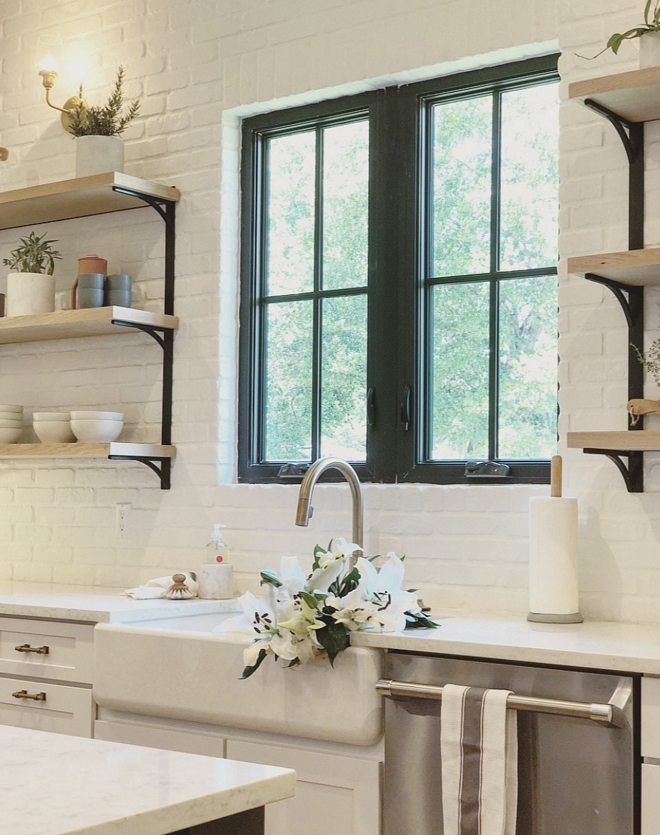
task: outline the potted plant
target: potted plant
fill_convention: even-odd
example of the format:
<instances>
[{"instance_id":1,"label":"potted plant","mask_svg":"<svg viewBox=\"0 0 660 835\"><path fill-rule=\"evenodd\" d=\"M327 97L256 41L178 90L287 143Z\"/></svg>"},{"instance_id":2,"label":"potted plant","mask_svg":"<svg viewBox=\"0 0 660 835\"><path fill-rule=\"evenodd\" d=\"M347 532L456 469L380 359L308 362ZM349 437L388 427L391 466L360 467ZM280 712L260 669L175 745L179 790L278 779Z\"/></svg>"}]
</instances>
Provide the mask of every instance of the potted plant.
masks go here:
<instances>
[{"instance_id":1,"label":"potted plant","mask_svg":"<svg viewBox=\"0 0 660 835\"><path fill-rule=\"evenodd\" d=\"M124 149L121 135L139 111L140 103L134 99L123 113L124 103L124 89L125 71L121 65L117 71L115 84L106 104L102 106L88 106L83 98L83 89L81 84L79 95L79 100L71 112L70 129L76 141L76 176L81 177L109 171L123 171L124 159Z\"/></svg>"},{"instance_id":2,"label":"potted plant","mask_svg":"<svg viewBox=\"0 0 660 835\"><path fill-rule=\"evenodd\" d=\"M622 33L615 33L611 35L606 45L593 59L610 49L616 56L624 40L640 39L640 67L657 66L660 62L660 0L646 0L643 16L643 22Z\"/></svg>"},{"instance_id":3,"label":"potted plant","mask_svg":"<svg viewBox=\"0 0 660 835\"><path fill-rule=\"evenodd\" d=\"M21 244L10 253L10 258L6 258L3 263L12 269L7 278L7 316L16 316L54 312L55 295L54 262L62 257L52 246L57 240L45 240L45 234L39 237L32 231L27 238L21 238Z\"/></svg>"}]
</instances>

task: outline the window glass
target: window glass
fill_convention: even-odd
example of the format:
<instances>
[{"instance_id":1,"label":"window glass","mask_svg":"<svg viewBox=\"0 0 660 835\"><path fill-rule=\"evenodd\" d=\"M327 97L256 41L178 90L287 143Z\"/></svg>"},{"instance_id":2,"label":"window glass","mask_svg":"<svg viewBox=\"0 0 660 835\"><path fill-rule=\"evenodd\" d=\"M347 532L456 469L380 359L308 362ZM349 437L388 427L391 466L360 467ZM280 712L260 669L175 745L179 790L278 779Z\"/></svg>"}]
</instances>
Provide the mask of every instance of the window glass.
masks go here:
<instances>
[{"instance_id":1,"label":"window glass","mask_svg":"<svg viewBox=\"0 0 660 835\"><path fill-rule=\"evenodd\" d=\"M502 93L502 100L500 269L505 270L526 269L549 266L557 261L558 119L558 84L549 84Z\"/></svg>"}]
</instances>

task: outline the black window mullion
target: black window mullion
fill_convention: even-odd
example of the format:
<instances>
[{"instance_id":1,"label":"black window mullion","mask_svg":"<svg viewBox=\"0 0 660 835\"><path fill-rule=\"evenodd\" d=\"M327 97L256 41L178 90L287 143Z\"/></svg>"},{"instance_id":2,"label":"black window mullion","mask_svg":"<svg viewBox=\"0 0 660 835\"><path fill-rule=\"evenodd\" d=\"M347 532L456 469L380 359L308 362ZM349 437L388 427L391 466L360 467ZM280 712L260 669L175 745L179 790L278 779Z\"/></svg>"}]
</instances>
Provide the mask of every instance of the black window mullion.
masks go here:
<instances>
[{"instance_id":1,"label":"black window mullion","mask_svg":"<svg viewBox=\"0 0 660 835\"><path fill-rule=\"evenodd\" d=\"M270 161L270 142L262 135L259 142L261 153L258 196L260 224L257 239L257 256L258 262L256 287L257 299L255 312L257 319L256 327L258 336L255 357L256 362L255 389L256 410L258 415L258 422L254 429L254 440L257 451L257 461L262 462L266 459L265 438L266 414L266 385L267 339L267 305L264 301L268 271L268 240L269 218L267 193L268 189L268 173Z\"/></svg>"},{"instance_id":2,"label":"black window mullion","mask_svg":"<svg viewBox=\"0 0 660 835\"><path fill-rule=\"evenodd\" d=\"M316 460L320 455L321 438L322 380L322 326L323 306L319 294L323 287L323 143L324 135L322 127L316 127L315 182L315 217L314 240L314 274L313 278L314 286L313 339L312 406L312 439L311 461Z\"/></svg>"},{"instance_id":3,"label":"black window mullion","mask_svg":"<svg viewBox=\"0 0 660 835\"><path fill-rule=\"evenodd\" d=\"M501 192L501 92L496 88L493 92L492 102L491 185L490 250L490 268L492 277L490 283L489 338L489 406L488 433L488 458L495 459L498 453L499 399L499 283L496 277L500 264Z\"/></svg>"}]
</instances>

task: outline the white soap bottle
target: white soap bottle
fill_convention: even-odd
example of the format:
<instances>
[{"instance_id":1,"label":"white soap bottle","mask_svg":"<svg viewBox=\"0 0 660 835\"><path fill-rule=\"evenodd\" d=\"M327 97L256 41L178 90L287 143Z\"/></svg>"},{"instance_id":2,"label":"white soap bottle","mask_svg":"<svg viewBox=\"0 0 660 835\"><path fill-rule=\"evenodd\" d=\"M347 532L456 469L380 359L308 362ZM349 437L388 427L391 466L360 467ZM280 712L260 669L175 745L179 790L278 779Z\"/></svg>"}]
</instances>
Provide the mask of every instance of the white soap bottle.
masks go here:
<instances>
[{"instance_id":1,"label":"white soap bottle","mask_svg":"<svg viewBox=\"0 0 660 835\"><path fill-rule=\"evenodd\" d=\"M216 522L211 539L207 547L207 555L206 562L201 566L198 577L199 588L198 593L201 599L229 599L233 597L233 566L228 563L228 550L223 540L222 529L227 527Z\"/></svg>"}]
</instances>

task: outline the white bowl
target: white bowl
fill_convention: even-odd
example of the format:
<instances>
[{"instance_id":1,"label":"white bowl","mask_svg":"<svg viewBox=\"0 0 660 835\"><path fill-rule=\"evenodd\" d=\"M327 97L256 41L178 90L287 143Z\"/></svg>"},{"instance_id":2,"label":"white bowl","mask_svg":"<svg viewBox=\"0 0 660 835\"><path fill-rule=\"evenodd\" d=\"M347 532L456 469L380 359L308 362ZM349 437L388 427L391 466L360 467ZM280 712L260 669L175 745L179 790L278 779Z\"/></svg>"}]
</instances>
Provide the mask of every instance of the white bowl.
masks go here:
<instances>
[{"instance_id":1,"label":"white bowl","mask_svg":"<svg viewBox=\"0 0 660 835\"><path fill-rule=\"evenodd\" d=\"M0 405L0 413L10 413L23 414L24 406L12 405Z\"/></svg>"},{"instance_id":2,"label":"white bowl","mask_svg":"<svg viewBox=\"0 0 660 835\"><path fill-rule=\"evenodd\" d=\"M70 443L75 441L75 437L72 430L69 422L57 421L38 421L34 422L33 427L35 434L40 441L44 443Z\"/></svg>"},{"instance_id":3,"label":"white bowl","mask_svg":"<svg viewBox=\"0 0 660 835\"><path fill-rule=\"evenodd\" d=\"M70 423L72 431L77 439L85 443L107 443L115 441L119 436L123 427L123 421L119 420L108 420L74 419L72 418Z\"/></svg>"},{"instance_id":4,"label":"white bowl","mask_svg":"<svg viewBox=\"0 0 660 835\"><path fill-rule=\"evenodd\" d=\"M23 422L22 418L15 419L11 418L6 418L0 415L0 428L23 428Z\"/></svg>"},{"instance_id":5,"label":"white bowl","mask_svg":"<svg viewBox=\"0 0 660 835\"><path fill-rule=\"evenodd\" d=\"M33 412L33 423L39 421L58 421L69 422L70 418L70 412Z\"/></svg>"},{"instance_id":6,"label":"white bowl","mask_svg":"<svg viewBox=\"0 0 660 835\"><path fill-rule=\"evenodd\" d=\"M120 412L92 411L71 411L71 420L106 420L123 421L124 415Z\"/></svg>"},{"instance_id":7,"label":"white bowl","mask_svg":"<svg viewBox=\"0 0 660 835\"><path fill-rule=\"evenodd\" d=\"M17 442L22 432L22 428L0 428L0 443L5 444L12 444Z\"/></svg>"}]
</instances>

